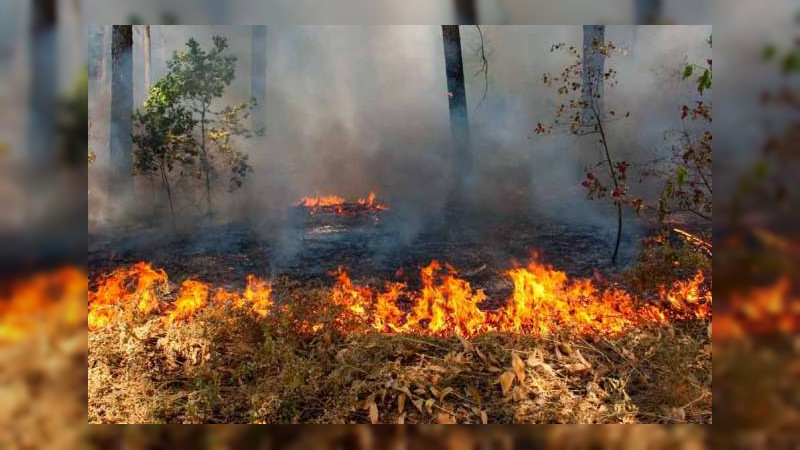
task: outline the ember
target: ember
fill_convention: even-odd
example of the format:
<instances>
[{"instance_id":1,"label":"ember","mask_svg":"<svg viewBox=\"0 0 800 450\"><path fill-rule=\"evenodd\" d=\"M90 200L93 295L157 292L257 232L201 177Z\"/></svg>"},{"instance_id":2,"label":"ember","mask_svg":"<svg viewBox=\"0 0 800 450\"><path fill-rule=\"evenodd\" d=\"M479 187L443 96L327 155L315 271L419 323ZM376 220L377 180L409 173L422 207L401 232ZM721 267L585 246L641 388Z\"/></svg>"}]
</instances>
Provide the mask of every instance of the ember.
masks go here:
<instances>
[{"instance_id":1,"label":"ember","mask_svg":"<svg viewBox=\"0 0 800 450\"><path fill-rule=\"evenodd\" d=\"M615 287L600 289L587 279L570 280L566 274L540 262L534 257L527 266L514 268L505 272L514 288L503 309L483 310L479 305L488 299L483 290L474 288L467 281L460 278L452 266L434 261L420 270L421 288L411 291L405 283L387 283L383 290L357 285L342 267L331 274L336 280L329 297L330 303L342 308L342 315L334 326L348 332L346 318L353 318L379 332L449 336L471 336L493 331L545 337L561 330L571 330L582 335L608 335L621 333L636 326L706 318L711 316L711 291L704 291L704 275L699 271L692 279L675 281L671 286L661 288L657 301L642 301ZM90 325L96 328L108 322L114 316L108 311L132 309L146 315L156 310L160 302L154 296L158 288L163 294L167 276L144 262L112 273L90 295ZM262 318L269 316L273 302L271 285L251 275L247 280L247 288L241 293L215 289L210 284L192 280L184 281L165 321L168 325L181 320L190 320L203 308L228 306L249 311ZM406 312L401 306L401 299L410 300L411 306ZM317 331L331 325L311 324L308 328Z\"/></svg>"}]
</instances>

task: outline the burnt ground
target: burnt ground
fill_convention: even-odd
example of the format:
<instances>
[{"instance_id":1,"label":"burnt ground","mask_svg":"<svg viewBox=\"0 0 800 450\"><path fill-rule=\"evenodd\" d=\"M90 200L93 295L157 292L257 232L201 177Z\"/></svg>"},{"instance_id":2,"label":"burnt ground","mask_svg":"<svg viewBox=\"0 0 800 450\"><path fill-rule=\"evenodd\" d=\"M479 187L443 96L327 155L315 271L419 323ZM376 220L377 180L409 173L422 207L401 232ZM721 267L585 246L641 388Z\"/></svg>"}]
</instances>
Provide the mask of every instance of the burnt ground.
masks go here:
<instances>
[{"instance_id":1,"label":"burnt ground","mask_svg":"<svg viewBox=\"0 0 800 450\"><path fill-rule=\"evenodd\" d=\"M517 261L525 263L533 250L539 252L541 259L573 277L591 277L598 273L605 276L612 275L633 261L641 235L630 227L625 230L618 266L610 265L614 231L598 227L535 220L523 215L498 217L492 216L467 217L462 214L451 214L423 225L413 233L405 222L390 211L352 215L345 217L328 214L311 215L296 208L280 226L257 225L252 223L231 223L197 227L190 233L166 233L153 228L129 231L117 236L89 234L88 265L91 279L122 265L144 260L166 270L172 281L179 282L190 277L228 287L240 287L248 274L274 279L283 276L301 280L331 282L328 273L340 266L344 266L355 280L378 285L391 280L406 281L413 287L418 281L418 269L433 260L448 261L472 286L483 288L490 298L506 298L510 285L502 273Z\"/></svg>"}]
</instances>

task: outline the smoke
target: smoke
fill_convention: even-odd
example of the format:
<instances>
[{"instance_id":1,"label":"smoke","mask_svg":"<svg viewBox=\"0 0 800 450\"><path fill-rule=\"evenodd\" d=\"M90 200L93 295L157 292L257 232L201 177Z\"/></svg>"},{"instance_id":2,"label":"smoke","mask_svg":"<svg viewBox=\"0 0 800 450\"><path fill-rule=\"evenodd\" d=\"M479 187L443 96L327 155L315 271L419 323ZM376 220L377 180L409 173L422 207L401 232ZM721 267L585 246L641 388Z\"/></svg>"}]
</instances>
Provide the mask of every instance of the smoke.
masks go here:
<instances>
[{"instance_id":1,"label":"smoke","mask_svg":"<svg viewBox=\"0 0 800 450\"><path fill-rule=\"evenodd\" d=\"M217 187L215 204L222 218L250 222L260 233L277 239L291 253L296 236L286 216L288 206L303 196L333 194L354 199L373 191L392 206L398 240L406 243L429 224L441 221L454 179L441 30L439 26L268 26L266 84L266 133L263 139L239 142L247 148L253 170L241 191L230 194ZM475 173L466 185L482 213L491 216L523 213L537 222L556 221L613 229L614 211L609 201L588 202L580 184L585 168L599 161L595 138L566 135L537 136L532 132L537 122L552 122L558 99L554 91L541 82L542 73L557 73L570 61L567 56L549 51L552 43L565 42L581 46L581 26L483 26L489 65L488 96L480 107L476 109L485 88L483 74L478 74L480 37L476 27L462 26L462 39ZM683 62L711 56L705 40L711 32L710 26L609 26L606 38L631 49L630 53L613 57L606 64L618 70L619 85L606 91L605 108L631 112L631 118L610 125L610 142L618 157L634 163L651 160L666 149L664 131L680 128L680 104L693 102L692 86L679 80ZM237 57L236 78L219 104L243 102L250 98L250 26L152 26L152 70L154 80L166 73L166 60L192 36L208 47L213 35L224 34ZM135 104L144 101L141 42L134 36L134 81ZM141 200L123 208L151 208L152 196L147 186L138 185ZM107 117L107 81L102 91L94 93L97 114ZM635 220L628 220L630 230L635 230ZM106 143L97 142L98 149L108 148ZM98 131L96 141L106 138Z\"/></svg>"}]
</instances>

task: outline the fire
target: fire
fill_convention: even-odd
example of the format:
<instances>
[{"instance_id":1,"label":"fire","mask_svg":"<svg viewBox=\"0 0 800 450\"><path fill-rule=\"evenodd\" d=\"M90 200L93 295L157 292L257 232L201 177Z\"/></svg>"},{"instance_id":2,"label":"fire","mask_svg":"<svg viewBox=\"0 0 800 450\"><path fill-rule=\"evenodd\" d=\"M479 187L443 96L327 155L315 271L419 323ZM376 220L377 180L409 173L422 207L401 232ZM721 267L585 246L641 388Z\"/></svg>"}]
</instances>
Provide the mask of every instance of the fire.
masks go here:
<instances>
[{"instance_id":1,"label":"fire","mask_svg":"<svg viewBox=\"0 0 800 450\"><path fill-rule=\"evenodd\" d=\"M321 197L305 197L300 200L297 205L302 206L309 208L330 207L334 207L343 205L345 203L345 199L341 197L337 196L323 196Z\"/></svg>"},{"instance_id":2,"label":"fire","mask_svg":"<svg viewBox=\"0 0 800 450\"><path fill-rule=\"evenodd\" d=\"M136 315L147 316L166 308L160 300L169 291L167 273L160 269L154 269L149 263L141 262L130 266L121 268L102 278L95 289L89 293L89 329L93 330L104 327L123 313L127 316ZM167 312L164 322L169 325L178 322L191 320L202 310L210 306L220 307L225 306L248 311L262 318L268 316L273 305L271 284L253 275L248 275L246 287L242 292L230 291L221 288L212 290L210 283L194 280L186 280L181 285L177 297Z\"/></svg>"},{"instance_id":3,"label":"fire","mask_svg":"<svg viewBox=\"0 0 800 450\"><path fill-rule=\"evenodd\" d=\"M166 319L167 323L172 323L179 320L185 320L194 316L197 311L206 306L209 294L209 285L205 283L193 280L187 280L182 283L179 293L179 296L174 303L173 307Z\"/></svg>"},{"instance_id":4,"label":"fire","mask_svg":"<svg viewBox=\"0 0 800 450\"><path fill-rule=\"evenodd\" d=\"M726 309L713 320L713 333L715 339L726 340L738 340L755 335L773 335L778 334L791 335L800 333L800 298L791 295L792 284L789 279L784 277L770 286L756 288L745 294L732 297Z\"/></svg>"},{"instance_id":5,"label":"fire","mask_svg":"<svg viewBox=\"0 0 800 450\"><path fill-rule=\"evenodd\" d=\"M78 325L85 317L85 303L88 281L86 274L82 270L72 267L65 267L53 271L41 273L12 284L7 292L0 296L0 344L8 344L20 341L32 335L41 325L49 328Z\"/></svg>"},{"instance_id":6,"label":"fire","mask_svg":"<svg viewBox=\"0 0 800 450\"><path fill-rule=\"evenodd\" d=\"M294 205L305 208L313 215L320 213L332 213L338 215L354 215L360 212L375 212L384 211L389 209L388 205L377 200L375 192L370 192L366 197L360 198L353 202L349 202L341 197L333 195L313 197L304 197Z\"/></svg>"},{"instance_id":7,"label":"fire","mask_svg":"<svg viewBox=\"0 0 800 450\"><path fill-rule=\"evenodd\" d=\"M149 263L141 262L128 267L117 270L100 281L95 289L89 293L88 302L88 325L90 330L104 326L120 313L124 311L130 313L137 311L145 315L150 313L159 307L159 296L167 291L167 275L162 269L154 269Z\"/></svg>"},{"instance_id":8,"label":"fire","mask_svg":"<svg viewBox=\"0 0 800 450\"><path fill-rule=\"evenodd\" d=\"M451 266L434 261L420 270L421 289L417 292L409 292L403 283L390 283L381 291L353 284L346 272L340 268L335 274L337 281L332 291L333 301L381 332L403 332L433 335L447 335L470 336L490 331L508 332L538 336L546 336L563 329L571 329L581 334L601 335L619 333L638 325L665 323L670 320L704 319L710 317L711 295L702 293L703 275L700 271L692 279L676 282L670 287L661 289L660 301L643 303L622 290L614 288L599 290L590 280L582 279L570 281L566 273L541 263L534 258L527 266L511 269L506 273L514 288L504 308L494 311L483 311L479 305L488 299L483 290L472 288L468 282L459 278ZM405 315L397 303L402 296L411 299L413 307Z\"/></svg>"},{"instance_id":9,"label":"fire","mask_svg":"<svg viewBox=\"0 0 800 450\"><path fill-rule=\"evenodd\" d=\"M540 262L535 256L527 265L513 268L505 272L513 289L503 308L487 311L480 306L489 299L483 290L474 288L448 264L435 261L420 269L420 289L413 290L403 283L388 283L381 289L356 284L342 267L330 274L336 279L329 298L330 303L339 307L342 312L334 326L347 331L346 327L365 324L380 333L410 333L441 336L454 335L467 337L493 331L544 337L565 329L585 335L605 335L623 332L637 326L666 323L670 321L706 319L711 317L711 293L704 290L705 277L701 271L688 280L679 280L660 290L658 299L645 301L615 287L600 288L590 279L570 279L567 274ZM251 275L243 292L214 289L210 284L193 280L184 281L165 318L165 325L191 320L203 309L230 307L247 311L261 318L269 316L273 308L272 287L268 282ZM125 302L137 306L140 312L151 313L159 303L155 295L157 288L165 292L166 274L141 263L119 271L104 279L98 290L90 294L90 311L96 311L95 328L114 318L98 307ZM116 301L98 301L101 292L120 292ZM329 325L309 322L307 329L316 332ZM131 278L131 273L142 274L144 280Z\"/></svg>"}]
</instances>

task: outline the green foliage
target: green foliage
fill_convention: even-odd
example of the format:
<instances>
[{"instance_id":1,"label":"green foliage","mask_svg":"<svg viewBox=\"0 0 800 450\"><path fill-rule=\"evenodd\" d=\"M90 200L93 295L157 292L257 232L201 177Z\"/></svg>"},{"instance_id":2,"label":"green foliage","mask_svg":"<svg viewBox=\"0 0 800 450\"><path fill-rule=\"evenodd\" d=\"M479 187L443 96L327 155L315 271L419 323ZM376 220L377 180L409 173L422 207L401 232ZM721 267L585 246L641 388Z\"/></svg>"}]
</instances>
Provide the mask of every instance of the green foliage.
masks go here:
<instances>
[{"instance_id":1,"label":"green foliage","mask_svg":"<svg viewBox=\"0 0 800 450\"><path fill-rule=\"evenodd\" d=\"M227 38L215 35L210 49L203 48L194 38L188 40L185 51L175 52L167 64L167 73L153 85L143 106L134 115L136 130L133 138L137 147L135 153L135 170L141 174L159 174L171 203L170 175L177 165L183 169L191 167L191 172L203 183L210 213L213 183L220 173L229 172L229 189L232 191L242 186L246 175L252 170L248 162L248 155L237 148L238 138L249 139L254 135L243 123L254 106L253 102L234 105L227 105L218 110L211 108L221 99L235 77L236 56L227 54L228 46Z\"/></svg>"}]
</instances>

